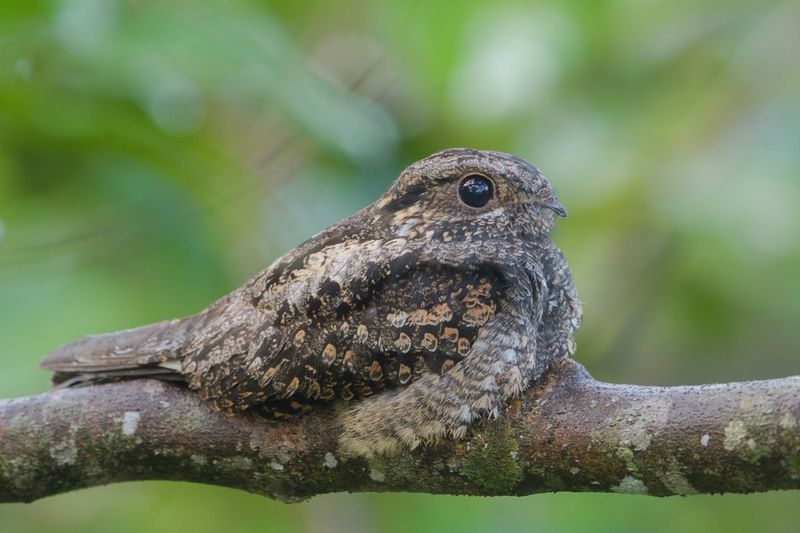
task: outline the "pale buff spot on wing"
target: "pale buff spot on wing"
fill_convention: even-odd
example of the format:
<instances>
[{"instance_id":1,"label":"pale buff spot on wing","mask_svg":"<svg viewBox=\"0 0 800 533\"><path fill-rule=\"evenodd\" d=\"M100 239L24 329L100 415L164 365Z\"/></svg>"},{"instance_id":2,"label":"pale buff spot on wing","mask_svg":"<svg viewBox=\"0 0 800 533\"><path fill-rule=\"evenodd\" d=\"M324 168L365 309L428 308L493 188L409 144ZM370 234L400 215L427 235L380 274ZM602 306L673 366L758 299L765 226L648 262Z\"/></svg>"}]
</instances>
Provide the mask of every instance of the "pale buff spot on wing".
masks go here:
<instances>
[{"instance_id":1,"label":"pale buff spot on wing","mask_svg":"<svg viewBox=\"0 0 800 533\"><path fill-rule=\"evenodd\" d=\"M481 304L477 304L472 307L468 307L463 315L462 319L465 324L473 326L481 326L485 324L494 317L495 307L494 305Z\"/></svg>"},{"instance_id":2,"label":"pale buff spot on wing","mask_svg":"<svg viewBox=\"0 0 800 533\"><path fill-rule=\"evenodd\" d=\"M356 328L355 340L362 343L366 342L368 338L368 330L367 325L361 324Z\"/></svg>"},{"instance_id":3,"label":"pale buff spot on wing","mask_svg":"<svg viewBox=\"0 0 800 533\"><path fill-rule=\"evenodd\" d=\"M404 364L400 364L398 371L398 381L400 384L404 384L408 383L411 378L412 374L411 368Z\"/></svg>"},{"instance_id":4,"label":"pale buff spot on wing","mask_svg":"<svg viewBox=\"0 0 800 533\"><path fill-rule=\"evenodd\" d=\"M421 343L422 347L429 351L434 352L436 351L438 344L438 340L436 336L429 332L426 332L423 337Z\"/></svg>"},{"instance_id":5,"label":"pale buff spot on wing","mask_svg":"<svg viewBox=\"0 0 800 533\"><path fill-rule=\"evenodd\" d=\"M356 369L355 368L355 359L354 354L352 350L346 350L343 358L343 362L345 369L351 373L355 373Z\"/></svg>"},{"instance_id":6,"label":"pale buff spot on wing","mask_svg":"<svg viewBox=\"0 0 800 533\"><path fill-rule=\"evenodd\" d=\"M408 323L414 326L418 326L425 325L427 321L428 312L423 309L418 309L410 312L408 319Z\"/></svg>"},{"instance_id":7,"label":"pale buff spot on wing","mask_svg":"<svg viewBox=\"0 0 800 533\"><path fill-rule=\"evenodd\" d=\"M447 372L451 369L452 369L456 362L450 359L446 359L442 365L441 370L441 374L445 374Z\"/></svg>"},{"instance_id":8,"label":"pale buff spot on wing","mask_svg":"<svg viewBox=\"0 0 800 533\"><path fill-rule=\"evenodd\" d=\"M437 325L444 322L451 320L453 316L453 312L447 304L438 304L433 307L429 313L429 317L430 325Z\"/></svg>"},{"instance_id":9,"label":"pale buff spot on wing","mask_svg":"<svg viewBox=\"0 0 800 533\"><path fill-rule=\"evenodd\" d=\"M303 330L299 330L295 335L293 341L294 346L297 347L301 347L304 342L306 336L306 332Z\"/></svg>"},{"instance_id":10,"label":"pale buff spot on wing","mask_svg":"<svg viewBox=\"0 0 800 533\"><path fill-rule=\"evenodd\" d=\"M414 363L413 372L416 375L421 375L423 371L427 370L427 361L423 355L417 355Z\"/></svg>"},{"instance_id":11,"label":"pale buff spot on wing","mask_svg":"<svg viewBox=\"0 0 800 533\"><path fill-rule=\"evenodd\" d=\"M387 320L392 326L396 328L401 328L405 325L408 320L409 314L403 311L396 311L387 315Z\"/></svg>"},{"instance_id":12,"label":"pale buff spot on wing","mask_svg":"<svg viewBox=\"0 0 800 533\"><path fill-rule=\"evenodd\" d=\"M285 391L285 397L289 397L293 395L298 389L300 385L299 377L294 377L290 382Z\"/></svg>"},{"instance_id":13,"label":"pale buff spot on wing","mask_svg":"<svg viewBox=\"0 0 800 533\"><path fill-rule=\"evenodd\" d=\"M424 309L417 309L409 313L407 322L413 326L417 326L438 325L444 322L451 320L453 316L453 312L447 304L437 304L430 309L429 311Z\"/></svg>"},{"instance_id":14,"label":"pale buff spot on wing","mask_svg":"<svg viewBox=\"0 0 800 533\"><path fill-rule=\"evenodd\" d=\"M457 348L459 355L466 356L469 351L471 346L469 340L463 337L458 339Z\"/></svg>"},{"instance_id":15,"label":"pale buff spot on wing","mask_svg":"<svg viewBox=\"0 0 800 533\"><path fill-rule=\"evenodd\" d=\"M381 366L378 361L373 361L370 367L368 367L367 372L368 375L371 380L376 382L382 380L383 376L383 371Z\"/></svg>"},{"instance_id":16,"label":"pale buff spot on wing","mask_svg":"<svg viewBox=\"0 0 800 533\"><path fill-rule=\"evenodd\" d=\"M458 340L459 334L456 328L449 327L445 327L443 331L443 339L451 343L455 344Z\"/></svg>"},{"instance_id":17,"label":"pale buff spot on wing","mask_svg":"<svg viewBox=\"0 0 800 533\"><path fill-rule=\"evenodd\" d=\"M324 348L322 354L322 361L324 365L329 366L335 361L337 353L336 347L332 344L328 343Z\"/></svg>"},{"instance_id":18,"label":"pale buff spot on wing","mask_svg":"<svg viewBox=\"0 0 800 533\"><path fill-rule=\"evenodd\" d=\"M396 349L403 353L407 353L410 349L412 344L409 336L404 333L400 333L399 338L395 341L394 345Z\"/></svg>"},{"instance_id":19,"label":"pale buff spot on wing","mask_svg":"<svg viewBox=\"0 0 800 533\"><path fill-rule=\"evenodd\" d=\"M268 368L259 381L259 386L263 388L267 386L271 382L275 375L277 371L276 366Z\"/></svg>"}]
</instances>

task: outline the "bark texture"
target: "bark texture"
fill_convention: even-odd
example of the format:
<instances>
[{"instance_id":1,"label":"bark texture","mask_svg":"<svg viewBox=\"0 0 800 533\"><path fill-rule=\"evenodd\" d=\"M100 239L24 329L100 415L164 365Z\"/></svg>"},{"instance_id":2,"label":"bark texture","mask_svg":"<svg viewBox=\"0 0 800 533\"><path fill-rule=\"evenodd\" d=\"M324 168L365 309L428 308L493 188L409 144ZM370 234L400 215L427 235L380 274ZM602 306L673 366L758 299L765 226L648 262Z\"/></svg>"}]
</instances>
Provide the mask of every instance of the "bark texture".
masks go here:
<instances>
[{"instance_id":1,"label":"bark texture","mask_svg":"<svg viewBox=\"0 0 800 533\"><path fill-rule=\"evenodd\" d=\"M443 443L390 458L347 457L337 448L343 407L323 409L293 421L278 423L214 412L195 395L177 386L149 379L48 392L37 396L0 401L0 502L29 501L78 488L132 480L182 480L228 486L293 502L323 493L342 491L401 491L485 495L519 495L558 491L624 492L662 496L800 488L800 377L728 384L679 387L649 387L607 384L593 380L579 364L568 360L553 369L542 383L514 402L501 419L479 423L465 441Z\"/></svg>"}]
</instances>

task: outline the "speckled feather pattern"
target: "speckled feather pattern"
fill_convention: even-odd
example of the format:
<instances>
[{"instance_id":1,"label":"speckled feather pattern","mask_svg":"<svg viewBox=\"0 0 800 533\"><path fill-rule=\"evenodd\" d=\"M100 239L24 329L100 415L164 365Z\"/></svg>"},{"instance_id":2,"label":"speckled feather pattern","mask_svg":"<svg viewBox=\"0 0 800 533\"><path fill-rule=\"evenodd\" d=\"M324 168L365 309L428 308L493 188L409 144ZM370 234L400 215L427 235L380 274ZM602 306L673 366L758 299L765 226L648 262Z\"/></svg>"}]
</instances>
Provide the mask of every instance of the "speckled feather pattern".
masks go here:
<instances>
[{"instance_id":1,"label":"speckled feather pattern","mask_svg":"<svg viewBox=\"0 0 800 533\"><path fill-rule=\"evenodd\" d=\"M343 412L342 446L356 455L390 454L447 436L462 437L477 418L499 416L509 399L532 384L554 362L575 352L573 336L580 322L581 308L566 260L549 238L558 204L546 178L528 162L507 154L466 149L441 151L408 167L381 199L290 251L239 289L194 316L112 334L88 337L57 350L42 365L56 372L56 381L75 383L136 376L182 379L213 406L231 411L254 410L272 418L294 416L331 400L352 405ZM494 185L493 199L479 209L460 202L458 188L464 175L485 175Z\"/></svg>"}]
</instances>

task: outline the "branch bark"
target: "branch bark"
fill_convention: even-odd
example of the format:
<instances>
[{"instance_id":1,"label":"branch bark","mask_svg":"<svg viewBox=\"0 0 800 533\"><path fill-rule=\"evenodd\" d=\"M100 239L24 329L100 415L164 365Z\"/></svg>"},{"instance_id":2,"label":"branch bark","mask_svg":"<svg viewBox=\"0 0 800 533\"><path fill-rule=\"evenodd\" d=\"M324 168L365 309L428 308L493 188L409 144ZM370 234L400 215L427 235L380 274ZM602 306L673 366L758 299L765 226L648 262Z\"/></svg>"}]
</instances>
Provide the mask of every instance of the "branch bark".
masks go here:
<instances>
[{"instance_id":1,"label":"branch bark","mask_svg":"<svg viewBox=\"0 0 800 533\"><path fill-rule=\"evenodd\" d=\"M146 380L53 391L31 397L0 401L0 502L27 501L79 488L129 480L180 480L222 485L293 501L323 493L341 491L401 491L485 495L520 495L557 491L623 492L658 495L759 491L800 488L800 377L728 384L681 387L649 387L607 384L593 380L579 364L568 360L551 370L545 381L514 402L500 419L478 424L465 441L443 443L390 458L346 457L337 447L340 408L324 408L293 421L278 423L214 412L196 396L175 385Z\"/></svg>"}]
</instances>

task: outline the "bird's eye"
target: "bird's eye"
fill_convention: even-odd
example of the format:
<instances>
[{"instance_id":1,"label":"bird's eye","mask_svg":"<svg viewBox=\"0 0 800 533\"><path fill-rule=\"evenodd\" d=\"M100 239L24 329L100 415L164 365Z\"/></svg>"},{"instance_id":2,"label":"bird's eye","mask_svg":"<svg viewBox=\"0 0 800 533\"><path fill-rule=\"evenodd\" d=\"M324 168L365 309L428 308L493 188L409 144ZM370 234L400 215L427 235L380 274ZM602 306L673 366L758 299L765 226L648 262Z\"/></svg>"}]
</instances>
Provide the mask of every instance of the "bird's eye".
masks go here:
<instances>
[{"instance_id":1,"label":"bird's eye","mask_svg":"<svg viewBox=\"0 0 800 533\"><path fill-rule=\"evenodd\" d=\"M480 208L486 205L492 199L494 192L494 187L492 181L485 176L474 174L476 175L469 175L462 179L460 184L458 193L461 201L468 206L475 208Z\"/></svg>"}]
</instances>

